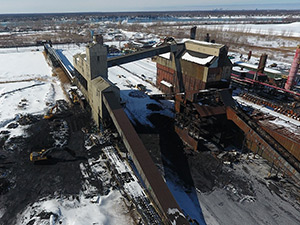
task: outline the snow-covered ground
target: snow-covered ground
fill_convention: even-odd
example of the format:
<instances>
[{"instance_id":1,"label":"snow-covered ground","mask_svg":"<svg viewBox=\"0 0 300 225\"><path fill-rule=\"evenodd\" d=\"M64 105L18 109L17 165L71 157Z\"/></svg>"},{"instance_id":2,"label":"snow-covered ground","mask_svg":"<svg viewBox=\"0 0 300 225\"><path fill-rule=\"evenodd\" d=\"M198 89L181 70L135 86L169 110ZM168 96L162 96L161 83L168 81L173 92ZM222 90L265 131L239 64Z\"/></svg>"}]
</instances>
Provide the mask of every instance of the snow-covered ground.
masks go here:
<instances>
[{"instance_id":1,"label":"snow-covered ground","mask_svg":"<svg viewBox=\"0 0 300 225\"><path fill-rule=\"evenodd\" d=\"M265 70L266 72L274 74L279 76L283 74L287 75L291 66L291 64L284 61L277 60L271 59L267 59ZM232 57L231 62L234 63L238 64L239 66L243 66L254 69L257 69L259 62L260 58L259 57L251 56L250 60L248 62L248 55L242 55L238 53L234 52L229 52L228 55ZM277 64L276 65L276 66L273 65ZM272 68L271 66L272 64Z\"/></svg>"},{"instance_id":2,"label":"snow-covered ground","mask_svg":"<svg viewBox=\"0 0 300 225\"><path fill-rule=\"evenodd\" d=\"M122 200L121 195L118 191L114 191L105 196L101 196L93 201L89 198L86 198L82 195L78 197L72 196L67 197L63 196L55 198L46 198L32 204L21 214L17 223L18 224L33 224L29 222L34 220L36 225L48 224L52 225L57 224L69 225L70 224L74 225L91 224L133 224L133 221L129 219L130 217L123 216L129 212ZM42 219L40 215L50 215L50 219Z\"/></svg>"},{"instance_id":3,"label":"snow-covered ground","mask_svg":"<svg viewBox=\"0 0 300 225\"><path fill-rule=\"evenodd\" d=\"M18 224L27 224L33 221L35 225L42 224L60 224L67 225L71 224L75 225L90 224L121 224L119 225L136 224L137 216L133 216L134 212L129 208L133 208L132 204L137 204L143 201L148 205L151 205L143 189L138 180L124 160L119 157L114 147L108 146L99 151L104 153L105 157L99 156L98 158L90 157L87 163L81 163L80 168L83 178L82 191L80 195L60 196L51 196L41 199L37 202L31 204L19 215ZM124 182L124 187L120 189L111 187L111 182L115 179ZM95 185L96 180L102 183L105 188L104 193L100 193ZM144 213L148 217L150 213L155 219L156 214L149 209L147 212L142 207L140 214ZM118 173L113 174L111 169L116 169ZM117 174L121 177L111 178ZM107 165L112 165L113 168L107 168ZM86 146L88 152L91 146ZM40 215L49 215L43 217ZM102 139L102 143L106 142ZM137 208L141 207L136 205Z\"/></svg>"},{"instance_id":4,"label":"snow-covered ground","mask_svg":"<svg viewBox=\"0 0 300 225\"><path fill-rule=\"evenodd\" d=\"M54 104L57 99L66 99L61 88L59 79L52 76L52 69L47 63L42 52L40 51L36 51L36 48L19 48L17 49L0 49L0 106L1 110L0 115L0 131L7 128L5 127L15 120L21 114L27 114L40 115L46 112L50 105ZM11 136L18 135L22 132L22 128L11 129Z\"/></svg>"},{"instance_id":5,"label":"snow-covered ground","mask_svg":"<svg viewBox=\"0 0 300 225\"><path fill-rule=\"evenodd\" d=\"M278 35L295 37L299 37L300 33L300 22L294 22L296 23L284 24L238 24L216 25L209 25L211 26L203 25L199 25L199 28L205 28L209 30L220 30L224 32L229 31L241 32L257 34L272 35Z\"/></svg>"},{"instance_id":6,"label":"snow-covered ground","mask_svg":"<svg viewBox=\"0 0 300 225\"><path fill-rule=\"evenodd\" d=\"M13 129L7 127L12 123L16 123L16 120L22 115L28 114L37 115L43 115L58 99L67 99L63 92L61 84L58 78L52 76L52 69L47 63L42 51L36 51L37 48L15 48L11 49L1 49L0 52L0 119L0 131L10 131L10 138L18 136L26 136L25 129L29 126L19 126ZM31 204L19 215L17 224L52 224L114 224L133 224L135 223L129 214L127 205L124 203L123 198L120 192L116 190L111 190L108 195L91 197L84 194L77 196L62 196L58 194L55 196L49 196ZM96 171L97 161L93 160L90 167ZM3 215L4 211L0 212L0 220ZM2 201L0 205L1 210L3 209Z\"/></svg>"}]
</instances>

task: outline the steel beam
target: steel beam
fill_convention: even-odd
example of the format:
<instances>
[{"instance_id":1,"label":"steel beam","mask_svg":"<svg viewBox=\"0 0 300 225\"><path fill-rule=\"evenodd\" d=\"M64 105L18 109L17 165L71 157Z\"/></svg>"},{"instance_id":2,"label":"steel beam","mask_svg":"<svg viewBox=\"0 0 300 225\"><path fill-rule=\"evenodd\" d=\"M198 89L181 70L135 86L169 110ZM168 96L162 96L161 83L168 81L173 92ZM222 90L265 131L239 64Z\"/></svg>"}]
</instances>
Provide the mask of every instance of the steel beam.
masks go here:
<instances>
[{"instance_id":1,"label":"steel beam","mask_svg":"<svg viewBox=\"0 0 300 225\"><path fill-rule=\"evenodd\" d=\"M178 47L177 45L163 45L165 46L161 46L149 49L136 52L122 56L121 56L110 58L107 60L107 64L108 68L111 67L127 63L143 59L155 56L166 53L171 52L176 52Z\"/></svg>"}]
</instances>

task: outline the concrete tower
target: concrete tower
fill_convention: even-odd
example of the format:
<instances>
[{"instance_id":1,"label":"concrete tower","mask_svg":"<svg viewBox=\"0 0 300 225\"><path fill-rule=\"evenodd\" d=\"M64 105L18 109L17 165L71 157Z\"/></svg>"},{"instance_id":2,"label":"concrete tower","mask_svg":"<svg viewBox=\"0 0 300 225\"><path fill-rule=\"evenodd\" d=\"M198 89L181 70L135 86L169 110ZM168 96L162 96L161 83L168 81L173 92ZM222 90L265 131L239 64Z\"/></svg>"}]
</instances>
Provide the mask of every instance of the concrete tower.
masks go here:
<instances>
[{"instance_id":1,"label":"concrete tower","mask_svg":"<svg viewBox=\"0 0 300 225\"><path fill-rule=\"evenodd\" d=\"M101 35L95 35L93 38L93 42L87 45L86 48L86 59L88 63L87 64L87 69L91 80L95 79L95 78L100 76L106 79L108 78L107 61L107 48L103 46L103 39Z\"/></svg>"}]
</instances>

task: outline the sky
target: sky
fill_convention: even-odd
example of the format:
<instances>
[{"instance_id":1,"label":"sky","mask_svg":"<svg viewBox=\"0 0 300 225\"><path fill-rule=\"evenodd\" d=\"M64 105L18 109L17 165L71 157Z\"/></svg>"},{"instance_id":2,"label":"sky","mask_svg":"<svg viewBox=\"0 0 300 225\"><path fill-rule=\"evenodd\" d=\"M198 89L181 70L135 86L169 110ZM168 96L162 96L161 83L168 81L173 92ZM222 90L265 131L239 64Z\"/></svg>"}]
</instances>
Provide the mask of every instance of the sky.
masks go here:
<instances>
[{"instance_id":1,"label":"sky","mask_svg":"<svg viewBox=\"0 0 300 225\"><path fill-rule=\"evenodd\" d=\"M157 11L180 10L206 10L221 9L225 10L232 9L294 9L300 9L300 0L251 0L253 1L245 0L209 0L211 1L203 0L169 0L165 1L157 0L86 0L52 0L48 1L34 0L0 0L0 14L17 13L44 13L67 12L107 12L130 11Z\"/></svg>"}]
</instances>

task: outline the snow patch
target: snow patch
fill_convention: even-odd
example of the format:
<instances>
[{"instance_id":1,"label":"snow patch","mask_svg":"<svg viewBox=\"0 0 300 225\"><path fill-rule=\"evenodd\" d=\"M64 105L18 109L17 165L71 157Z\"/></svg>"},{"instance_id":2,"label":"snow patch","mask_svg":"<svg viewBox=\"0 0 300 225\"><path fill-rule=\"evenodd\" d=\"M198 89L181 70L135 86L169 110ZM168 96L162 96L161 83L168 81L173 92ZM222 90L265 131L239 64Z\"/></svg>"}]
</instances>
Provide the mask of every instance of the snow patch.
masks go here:
<instances>
[{"instance_id":1,"label":"snow patch","mask_svg":"<svg viewBox=\"0 0 300 225\"><path fill-rule=\"evenodd\" d=\"M33 204L26 209L20 216L17 224L30 224L34 225L47 224L77 225L88 224L129 224L133 222L124 220L124 216L127 212L123 207L123 203L121 199L120 193L116 191L112 191L106 196L102 196L101 204L94 204L90 199L85 198L82 194L79 198L70 196L72 197L51 198L43 199Z\"/></svg>"},{"instance_id":2,"label":"snow patch","mask_svg":"<svg viewBox=\"0 0 300 225\"><path fill-rule=\"evenodd\" d=\"M195 63L201 65L205 65L211 62L215 57L216 56L209 56L205 58L203 58L195 57L191 55L187 52L182 56L182 60L183 59L187 61Z\"/></svg>"},{"instance_id":3,"label":"snow patch","mask_svg":"<svg viewBox=\"0 0 300 225\"><path fill-rule=\"evenodd\" d=\"M160 83L168 87L169 88L171 88L173 85L168 82L164 80L163 79Z\"/></svg>"}]
</instances>

